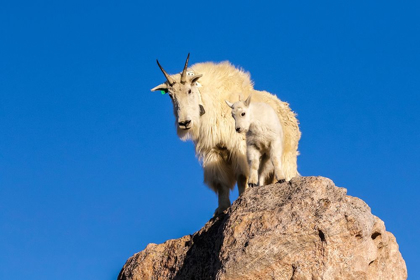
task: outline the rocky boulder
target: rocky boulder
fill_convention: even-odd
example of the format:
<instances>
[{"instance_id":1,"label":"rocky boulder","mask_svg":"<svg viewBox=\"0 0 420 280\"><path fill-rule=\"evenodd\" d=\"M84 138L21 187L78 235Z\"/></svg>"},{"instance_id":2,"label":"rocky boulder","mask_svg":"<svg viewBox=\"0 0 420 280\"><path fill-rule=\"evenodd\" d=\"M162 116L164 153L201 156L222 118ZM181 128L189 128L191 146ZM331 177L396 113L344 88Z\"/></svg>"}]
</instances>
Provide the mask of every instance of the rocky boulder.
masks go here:
<instances>
[{"instance_id":1,"label":"rocky boulder","mask_svg":"<svg viewBox=\"0 0 420 280\"><path fill-rule=\"evenodd\" d=\"M360 199L346 195L346 189L337 187L331 180L321 177L300 177L284 183L251 188L238 198L224 214L212 219L199 231L194 234L160 244L150 244L142 251L131 257L126 263L118 276L118 280L163 279L227 279L231 280L284 279L304 280L327 279L407 279L406 265L400 253L395 238L392 233L386 231L384 224L379 218L373 215L368 205Z\"/></svg>"}]
</instances>

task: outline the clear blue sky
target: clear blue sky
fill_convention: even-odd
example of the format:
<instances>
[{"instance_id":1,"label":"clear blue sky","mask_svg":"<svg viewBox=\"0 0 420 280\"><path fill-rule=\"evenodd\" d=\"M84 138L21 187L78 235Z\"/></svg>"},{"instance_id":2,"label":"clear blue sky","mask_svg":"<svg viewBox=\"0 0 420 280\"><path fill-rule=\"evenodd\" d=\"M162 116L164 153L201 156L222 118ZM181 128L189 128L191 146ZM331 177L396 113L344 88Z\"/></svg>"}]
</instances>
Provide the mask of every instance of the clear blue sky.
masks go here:
<instances>
[{"instance_id":1,"label":"clear blue sky","mask_svg":"<svg viewBox=\"0 0 420 280\"><path fill-rule=\"evenodd\" d=\"M420 223L419 212L420 144L420 9L418 1L291 1L284 2L200 1L1 1L0 9L0 279L115 279L127 259L150 243L159 243L195 232L211 217L217 205L216 195L204 186L202 171L195 157L192 143L181 142L176 135L170 98L149 90L165 80L155 61L157 57L169 73L181 72L187 53L191 52L190 63L228 60L250 72L257 89L270 91L289 103L301 122L302 138L300 144L299 171L304 175L319 175L331 178L337 185L348 189L348 194L363 199L396 237L408 268L410 279L419 279Z\"/></svg>"}]
</instances>

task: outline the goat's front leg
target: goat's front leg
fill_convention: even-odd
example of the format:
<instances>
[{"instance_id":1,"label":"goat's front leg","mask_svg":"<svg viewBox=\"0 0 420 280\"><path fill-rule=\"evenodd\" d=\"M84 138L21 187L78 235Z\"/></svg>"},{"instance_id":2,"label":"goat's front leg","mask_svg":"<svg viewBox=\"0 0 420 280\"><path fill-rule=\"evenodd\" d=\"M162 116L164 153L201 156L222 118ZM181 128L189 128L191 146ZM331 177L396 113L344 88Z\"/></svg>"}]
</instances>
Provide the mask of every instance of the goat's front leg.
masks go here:
<instances>
[{"instance_id":1,"label":"goat's front leg","mask_svg":"<svg viewBox=\"0 0 420 280\"><path fill-rule=\"evenodd\" d=\"M220 214L230 206L230 202L229 195L230 189L233 189L235 183L235 179L233 171L231 165L227 164L224 160L219 154L215 153L216 154L208 154L203 162L204 176L204 180L205 184L209 186L213 190L217 193L218 197L218 207L216 210L214 215L216 216Z\"/></svg>"},{"instance_id":2,"label":"goat's front leg","mask_svg":"<svg viewBox=\"0 0 420 280\"><path fill-rule=\"evenodd\" d=\"M251 187L256 186L258 183L258 173L260 162L261 153L252 145L249 146L247 146L247 155L249 167L249 175L248 186Z\"/></svg>"},{"instance_id":3,"label":"goat's front leg","mask_svg":"<svg viewBox=\"0 0 420 280\"><path fill-rule=\"evenodd\" d=\"M217 192L218 198L218 207L215 211L214 216L216 216L222 213L230 206L229 192L230 192L229 188L219 185L218 188Z\"/></svg>"},{"instance_id":4,"label":"goat's front leg","mask_svg":"<svg viewBox=\"0 0 420 280\"><path fill-rule=\"evenodd\" d=\"M237 179L237 183L239 194L240 195L242 195L246 189L247 185L247 179L245 175L239 175Z\"/></svg>"}]
</instances>

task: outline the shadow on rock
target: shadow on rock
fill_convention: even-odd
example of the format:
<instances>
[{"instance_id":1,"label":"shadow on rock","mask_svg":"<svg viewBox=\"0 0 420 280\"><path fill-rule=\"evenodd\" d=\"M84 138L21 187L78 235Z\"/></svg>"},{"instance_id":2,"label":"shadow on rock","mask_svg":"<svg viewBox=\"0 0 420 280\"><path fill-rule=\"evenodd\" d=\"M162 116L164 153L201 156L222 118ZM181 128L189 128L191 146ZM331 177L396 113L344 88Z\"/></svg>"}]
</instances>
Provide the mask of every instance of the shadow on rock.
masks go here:
<instances>
[{"instance_id":1,"label":"shadow on rock","mask_svg":"<svg viewBox=\"0 0 420 280\"><path fill-rule=\"evenodd\" d=\"M213 223L209 223L207 228L205 228L198 233L193 237L192 244L186 255L183 265L173 279L176 280L182 280L189 279L193 280L204 279L216 279L216 274L221 265L219 254L224 238L223 229L227 219L227 214L222 214L213 219Z\"/></svg>"}]
</instances>

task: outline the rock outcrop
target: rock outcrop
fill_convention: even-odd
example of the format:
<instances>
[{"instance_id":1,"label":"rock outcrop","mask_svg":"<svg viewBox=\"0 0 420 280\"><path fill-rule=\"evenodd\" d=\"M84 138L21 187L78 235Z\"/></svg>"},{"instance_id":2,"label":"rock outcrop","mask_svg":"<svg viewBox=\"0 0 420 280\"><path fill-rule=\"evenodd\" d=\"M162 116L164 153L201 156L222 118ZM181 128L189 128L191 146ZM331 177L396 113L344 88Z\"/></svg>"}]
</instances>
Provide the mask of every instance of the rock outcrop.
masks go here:
<instances>
[{"instance_id":1,"label":"rock outcrop","mask_svg":"<svg viewBox=\"0 0 420 280\"><path fill-rule=\"evenodd\" d=\"M238 198L224 214L212 219L199 231L194 234L160 244L149 244L146 249L132 256L126 263L120 273L118 280L171 279L228 279L233 280L282 279L307 280L324 279L399 279L407 279L406 265L398 249L395 237L385 230L384 223L371 213L369 206L360 199L346 195L346 189L337 187L331 180L321 177L300 177L284 183L251 188Z\"/></svg>"}]
</instances>

